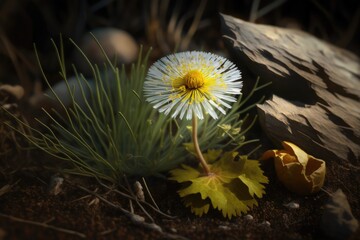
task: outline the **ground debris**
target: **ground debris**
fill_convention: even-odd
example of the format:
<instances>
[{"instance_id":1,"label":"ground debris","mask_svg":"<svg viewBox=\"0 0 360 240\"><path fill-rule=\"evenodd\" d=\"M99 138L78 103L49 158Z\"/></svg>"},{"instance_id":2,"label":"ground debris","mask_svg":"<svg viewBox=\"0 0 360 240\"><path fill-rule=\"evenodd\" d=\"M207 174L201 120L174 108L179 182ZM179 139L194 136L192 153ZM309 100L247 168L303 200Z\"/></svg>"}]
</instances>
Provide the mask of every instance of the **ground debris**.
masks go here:
<instances>
[{"instance_id":1,"label":"ground debris","mask_svg":"<svg viewBox=\"0 0 360 240\"><path fill-rule=\"evenodd\" d=\"M351 235L355 233L359 227L359 223L357 219L353 215L348 201L346 196L341 189L338 189L330 198L325 206L325 210L321 222L321 228L325 234L333 239L348 239Z\"/></svg>"}]
</instances>

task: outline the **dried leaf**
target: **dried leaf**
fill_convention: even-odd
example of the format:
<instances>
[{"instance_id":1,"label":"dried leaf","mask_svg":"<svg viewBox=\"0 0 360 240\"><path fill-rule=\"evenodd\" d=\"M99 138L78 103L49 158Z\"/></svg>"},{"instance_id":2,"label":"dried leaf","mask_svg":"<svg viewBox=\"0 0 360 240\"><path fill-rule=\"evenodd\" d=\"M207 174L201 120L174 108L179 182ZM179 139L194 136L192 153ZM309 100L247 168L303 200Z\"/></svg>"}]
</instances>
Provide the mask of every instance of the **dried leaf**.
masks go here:
<instances>
[{"instance_id":1,"label":"dried leaf","mask_svg":"<svg viewBox=\"0 0 360 240\"><path fill-rule=\"evenodd\" d=\"M292 143L283 141L282 144L285 150L270 150L265 152L261 158L261 159L265 159L274 158L275 169L278 177L280 181L284 184L287 189L301 195L305 195L317 192L323 186L325 178L326 166L325 161L316 158L306 153L296 145Z\"/></svg>"}]
</instances>

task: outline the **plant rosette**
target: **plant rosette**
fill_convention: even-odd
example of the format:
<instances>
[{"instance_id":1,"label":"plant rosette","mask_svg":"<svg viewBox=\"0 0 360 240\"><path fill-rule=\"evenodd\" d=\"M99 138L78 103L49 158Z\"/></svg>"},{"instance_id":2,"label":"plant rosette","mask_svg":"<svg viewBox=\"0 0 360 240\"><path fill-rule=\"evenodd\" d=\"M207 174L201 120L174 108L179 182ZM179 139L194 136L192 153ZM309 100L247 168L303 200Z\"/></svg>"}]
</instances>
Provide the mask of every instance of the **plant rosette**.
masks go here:
<instances>
[{"instance_id":1,"label":"plant rosette","mask_svg":"<svg viewBox=\"0 0 360 240\"><path fill-rule=\"evenodd\" d=\"M210 207L220 210L223 216L230 218L246 213L254 206L258 205L257 201L255 197L261 198L265 193L265 188L264 184L268 183L268 178L264 176L258 160L250 160L245 156L240 156L238 152L222 152L222 150L210 150L203 156L209 164L210 174L204 174L201 167L195 168L185 165L180 168L170 171L171 175L170 179L183 184L183 188L177 192L182 197L186 207L190 207L192 212L198 216L208 213Z\"/></svg>"},{"instance_id":2,"label":"plant rosette","mask_svg":"<svg viewBox=\"0 0 360 240\"><path fill-rule=\"evenodd\" d=\"M284 148L283 150L268 150L262 155L261 160L265 160L267 159L274 158L274 164L278 179L282 182L287 189L300 195L306 195L314 193L319 191L324 184L326 169L326 165L324 160L319 159L307 154L307 153L294 144L289 142L283 141L282 144Z\"/></svg>"}]
</instances>

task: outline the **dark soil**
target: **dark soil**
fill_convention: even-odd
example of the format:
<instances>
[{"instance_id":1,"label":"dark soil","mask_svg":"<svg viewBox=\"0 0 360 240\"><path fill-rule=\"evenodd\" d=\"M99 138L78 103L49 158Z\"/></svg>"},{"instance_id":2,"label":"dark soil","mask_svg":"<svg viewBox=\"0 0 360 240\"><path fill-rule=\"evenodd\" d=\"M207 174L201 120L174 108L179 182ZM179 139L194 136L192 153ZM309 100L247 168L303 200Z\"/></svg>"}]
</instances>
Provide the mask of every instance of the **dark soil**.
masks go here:
<instances>
[{"instance_id":1,"label":"dark soil","mask_svg":"<svg viewBox=\"0 0 360 240\"><path fill-rule=\"evenodd\" d=\"M157 178L148 178L147 182L156 202L162 211L176 217L172 219L150 210L149 211L154 220L162 229L164 234L135 224L120 211L82 190L77 186L83 186L90 190L95 192L112 203L130 209L129 200L109 191L93 180L71 177L67 177L60 194L55 196L49 194L48 184L51 177L48 172L40 171L30 171L13 179L19 182L0 197L0 239L78 239L82 237L71 233L63 233L64 229L70 230L83 234L88 239L179 239L183 238L192 239L328 239L320 227L324 203L329 198L328 193L333 192L340 187L347 196L355 217L360 219L359 187L356 183L360 182L359 171L354 169L347 169L332 162L327 163L327 177L324 190L310 196L298 196L289 192L277 181L271 160L263 165L266 174L270 179L265 197L259 200L259 205L248 213L253 216L253 220L248 220L243 216L232 218L231 220L225 219L214 210L202 217L197 217L192 214L189 209L184 207L176 193L179 186L175 183ZM299 203L301 208L295 209L289 209L283 205L292 201ZM140 209L135 208L135 212L141 214ZM2 181L1 186L9 183ZM40 222L48 225L39 226ZM270 222L268 226L264 221Z\"/></svg>"}]
</instances>

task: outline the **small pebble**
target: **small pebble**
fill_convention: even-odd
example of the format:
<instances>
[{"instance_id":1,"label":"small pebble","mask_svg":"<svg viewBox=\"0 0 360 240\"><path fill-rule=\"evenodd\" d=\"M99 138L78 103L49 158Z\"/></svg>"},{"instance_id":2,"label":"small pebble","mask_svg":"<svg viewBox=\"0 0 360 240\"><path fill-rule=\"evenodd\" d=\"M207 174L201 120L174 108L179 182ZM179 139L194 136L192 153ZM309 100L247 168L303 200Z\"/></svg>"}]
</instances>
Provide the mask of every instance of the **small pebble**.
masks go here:
<instances>
[{"instance_id":1,"label":"small pebble","mask_svg":"<svg viewBox=\"0 0 360 240\"><path fill-rule=\"evenodd\" d=\"M100 202L99 198L95 197L95 198L91 200L88 204L88 206L98 206Z\"/></svg>"},{"instance_id":2,"label":"small pebble","mask_svg":"<svg viewBox=\"0 0 360 240\"><path fill-rule=\"evenodd\" d=\"M136 214L132 214L130 217L131 220L136 223L145 222L145 218L141 216Z\"/></svg>"},{"instance_id":3,"label":"small pebble","mask_svg":"<svg viewBox=\"0 0 360 240\"><path fill-rule=\"evenodd\" d=\"M49 188L49 194L52 195L56 196L57 195L62 191L62 187L64 180L64 178L57 176L52 176L50 181Z\"/></svg>"},{"instance_id":4,"label":"small pebble","mask_svg":"<svg viewBox=\"0 0 360 240\"><path fill-rule=\"evenodd\" d=\"M252 215L248 214L244 216L244 219L250 221L254 219L254 217Z\"/></svg>"},{"instance_id":5,"label":"small pebble","mask_svg":"<svg viewBox=\"0 0 360 240\"><path fill-rule=\"evenodd\" d=\"M138 181L137 180L134 184L134 188L136 196L139 200L144 201L145 201L145 196L143 190L143 188L140 182Z\"/></svg>"},{"instance_id":6,"label":"small pebble","mask_svg":"<svg viewBox=\"0 0 360 240\"><path fill-rule=\"evenodd\" d=\"M228 226L224 225L220 225L219 228L223 230L229 230L232 229Z\"/></svg>"},{"instance_id":7,"label":"small pebble","mask_svg":"<svg viewBox=\"0 0 360 240\"><path fill-rule=\"evenodd\" d=\"M158 232L162 232L163 231L161 227L158 225L154 223L149 223L148 225L147 223L147 227Z\"/></svg>"},{"instance_id":8,"label":"small pebble","mask_svg":"<svg viewBox=\"0 0 360 240\"><path fill-rule=\"evenodd\" d=\"M260 226L269 227L271 226L271 223L268 221L262 221L264 222L260 223Z\"/></svg>"},{"instance_id":9,"label":"small pebble","mask_svg":"<svg viewBox=\"0 0 360 240\"><path fill-rule=\"evenodd\" d=\"M290 209L298 209L300 207L299 203L297 203L293 201L286 204L283 204L284 206Z\"/></svg>"}]
</instances>

